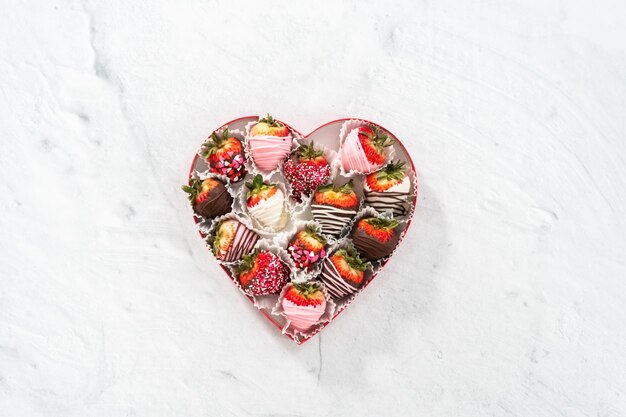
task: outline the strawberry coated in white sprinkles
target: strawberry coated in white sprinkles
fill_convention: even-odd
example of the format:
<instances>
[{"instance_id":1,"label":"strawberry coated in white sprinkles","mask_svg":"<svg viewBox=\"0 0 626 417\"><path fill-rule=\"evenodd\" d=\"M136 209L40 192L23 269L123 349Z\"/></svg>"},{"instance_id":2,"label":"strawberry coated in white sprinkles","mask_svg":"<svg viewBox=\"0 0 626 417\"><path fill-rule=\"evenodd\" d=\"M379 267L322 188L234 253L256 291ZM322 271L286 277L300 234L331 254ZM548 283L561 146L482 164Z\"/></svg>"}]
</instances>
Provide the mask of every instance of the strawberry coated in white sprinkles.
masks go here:
<instances>
[{"instance_id":1,"label":"strawberry coated in white sprinkles","mask_svg":"<svg viewBox=\"0 0 626 417\"><path fill-rule=\"evenodd\" d=\"M268 253L269 256L263 256L259 259L258 270L247 292L255 295L264 294L273 294L280 291L289 280L289 268L275 255L271 253Z\"/></svg>"}]
</instances>

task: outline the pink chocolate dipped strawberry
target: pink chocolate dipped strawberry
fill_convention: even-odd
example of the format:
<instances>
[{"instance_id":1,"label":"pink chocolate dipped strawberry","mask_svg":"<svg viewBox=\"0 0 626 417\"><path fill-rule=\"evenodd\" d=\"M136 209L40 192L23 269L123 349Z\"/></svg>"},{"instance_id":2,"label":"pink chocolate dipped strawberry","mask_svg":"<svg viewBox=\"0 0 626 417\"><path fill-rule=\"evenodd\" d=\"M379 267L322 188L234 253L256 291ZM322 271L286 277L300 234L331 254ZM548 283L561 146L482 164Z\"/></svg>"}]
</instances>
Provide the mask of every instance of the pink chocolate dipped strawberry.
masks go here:
<instances>
[{"instance_id":1,"label":"pink chocolate dipped strawberry","mask_svg":"<svg viewBox=\"0 0 626 417\"><path fill-rule=\"evenodd\" d=\"M385 158L385 149L393 144L387 133L377 126L373 125L365 125L354 129L348 133L341 147L340 152L343 167L345 171L356 171L362 173L369 173L380 168L384 164Z\"/></svg>"},{"instance_id":2,"label":"pink chocolate dipped strawberry","mask_svg":"<svg viewBox=\"0 0 626 417\"><path fill-rule=\"evenodd\" d=\"M327 302L319 283L312 282L305 282L303 283L294 283L290 284L283 297L282 304L284 314L290 322L290 327L301 332L309 330L318 322L325 311Z\"/></svg>"},{"instance_id":3,"label":"pink chocolate dipped strawberry","mask_svg":"<svg viewBox=\"0 0 626 417\"><path fill-rule=\"evenodd\" d=\"M250 130L248 141L251 157L258 169L264 172L269 172L279 167L283 160L287 158L291 150L292 138L289 128L268 114L265 118L260 119Z\"/></svg>"}]
</instances>

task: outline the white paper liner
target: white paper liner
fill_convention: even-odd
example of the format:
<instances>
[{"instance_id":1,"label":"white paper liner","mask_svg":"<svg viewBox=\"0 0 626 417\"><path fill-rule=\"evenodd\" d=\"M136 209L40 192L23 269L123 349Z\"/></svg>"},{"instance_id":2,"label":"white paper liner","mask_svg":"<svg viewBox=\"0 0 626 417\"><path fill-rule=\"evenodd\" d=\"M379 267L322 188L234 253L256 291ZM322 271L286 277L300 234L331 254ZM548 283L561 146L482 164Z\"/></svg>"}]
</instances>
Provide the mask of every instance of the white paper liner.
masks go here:
<instances>
[{"instance_id":1,"label":"white paper liner","mask_svg":"<svg viewBox=\"0 0 626 417\"><path fill-rule=\"evenodd\" d=\"M326 307L324 312L318 320L312 327L305 331L301 331L291 327L291 320L286 316L282 305L282 301L286 292L289 288L291 284L288 284L283 288L273 309L271 314L285 317L286 322L282 329L282 333L290 335L299 345L302 341L311 337L318 333L325 325L333 319L336 307L335 303L329 295L324 284L318 281L312 281L318 285L324 294L326 299Z\"/></svg>"},{"instance_id":2,"label":"white paper liner","mask_svg":"<svg viewBox=\"0 0 626 417\"><path fill-rule=\"evenodd\" d=\"M329 240L321 231L321 226L315 220L299 220L294 222L295 230L292 232L278 234L274 237L273 242L280 247L285 248L294 266L294 282L304 282L312 279L319 275L324 257L317 261L310 270L301 269L296 266L288 251L289 242L293 239L298 232L308 226L312 226L322 236L327 239L327 243L325 244L324 251L327 253L328 248L335 240Z\"/></svg>"},{"instance_id":3,"label":"white paper liner","mask_svg":"<svg viewBox=\"0 0 626 417\"><path fill-rule=\"evenodd\" d=\"M340 175L350 178L358 174L368 174L381 168L379 167L361 171L353 169L346 172L343 166L341 152L341 150L348 135L353 129L366 125L376 125L390 136L392 135L379 125L356 119L345 120L340 130L339 137L340 148L338 162L339 160L339 171ZM395 148L393 145L385 148L385 161L383 165L395 157ZM360 148L360 144L356 145Z\"/></svg>"},{"instance_id":4,"label":"white paper liner","mask_svg":"<svg viewBox=\"0 0 626 417\"><path fill-rule=\"evenodd\" d=\"M243 262L241 261L240 261L226 265L230 272L231 278L235 284L243 294L253 299L255 308L267 310L270 313L277 301L279 293L274 294L257 296L248 294L241 285L239 281L236 269ZM284 249L279 247L269 240L263 239L258 241L254 249L255 250L268 251L276 255L289 269L289 282L293 278L294 270L294 266L288 253Z\"/></svg>"},{"instance_id":5,"label":"white paper liner","mask_svg":"<svg viewBox=\"0 0 626 417\"><path fill-rule=\"evenodd\" d=\"M252 137L250 135L250 130L254 125L258 123L258 120L249 122L245 125L245 134L244 149L248 160L254 173L260 173L266 176L270 176L278 172L282 171L283 162L290 155L294 148L294 144L293 142L295 137L301 137L288 127L291 134L287 137L267 136L254 136L253 138L263 140L268 140L272 139L277 140L281 140L287 138L291 141L289 149L282 161L278 163L277 167L271 170L265 170L258 167L253 158L249 142Z\"/></svg>"},{"instance_id":6,"label":"white paper liner","mask_svg":"<svg viewBox=\"0 0 626 417\"><path fill-rule=\"evenodd\" d=\"M280 189L284 196L284 201L282 219L280 224L274 227L270 226L263 226L251 215L247 206L247 200L246 196L248 189L244 186L238 189L238 195L235 200L239 203L235 207L236 211L241 213L244 216L249 219L253 227L253 229L264 237L272 237L277 233L290 231L294 229L293 221L294 221L292 214L294 210L292 205L289 200L284 183L284 180L279 179L280 174L276 173L269 177L263 176L264 182L276 185ZM277 178L277 181L272 180Z\"/></svg>"},{"instance_id":7,"label":"white paper liner","mask_svg":"<svg viewBox=\"0 0 626 417\"><path fill-rule=\"evenodd\" d=\"M221 216L217 217L210 222L209 223L205 222L201 224L198 224L201 233L205 234L205 243L212 254L213 254L212 242L215 233L215 229L220 222L228 219L235 220L239 222L250 230L254 231L254 230L248 219L237 214L237 213L232 212ZM224 265L228 265L233 264L240 261L227 262L223 261L218 258L214 256L215 260L220 264ZM259 239L253 248L257 246L259 241L261 240L261 236L259 236Z\"/></svg>"},{"instance_id":8,"label":"white paper liner","mask_svg":"<svg viewBox=\"0 0 626 417\"><path fill-rule=\"evenodd\" d=\"M405 164L407 176L409 179L411 185L407 196L406 197L406 202L405 204L407 208L405 213L403 215L395 216L397 218L410 219L412 216L415 209L415 205L414 203L415 197L418 191L418 186L417 177L411 166L410 161ZM362 207L371 207L367 202L365 198L365 192L366 194L364 183L365 179L363 179L362 185L363 199L363 203ZM386 210L380 211L376 210L382 214L386 213L388 214L392 214L390 210Z\"/></svg>"},{"instance_id":9,"label":"white paper liner","mask_svg":"<svg viewBox=\"0 0 626 417\"><path fill-rule=\"evenodd\" d=\"M361 286L353 293L339 299L333 299L337 307L336 314L337 314L353 301L360 292L362 292L374 275L374 271L371 262L364 272L364 280ZM330 262L330 258L339 248L348 248L355 249L351 240L347 238L344 238L332 244L329 248L326 259L324 261ZM322 282L324 282L320 273L317 278Z\"/></svg>"},{"instance_id":10,"label":"white paper liner","mask_svg":"<svg viewBox=\"0 0 626 417\"><path fill-rule=\"evenodd\" d=\"M399 225L395 229L399 235L399 239L396 245L390 253L390 254L378 260L370 261L372 265L372 268L376 274L386 262L387 260L391 258L403 239L403 235L407 225L407 220L404 220L393 217L390 213L379 213L371 207L364 207L357 214L351 223L346 236L352 242L351 236L352 230L361 219L365 217L372 217L388 219L393 219L399 222Z\"/></svg>"},{"instance_id":11,"label":"white paper liner","mask_svg":"<svg viewBox=\"0 0 626 417\"><path fill-rule=\"evenodd\" d=\"M319 149L324 151L324 155L329 165L329 177L325 184L331 181L336 175L338 171L338 164L335 162L338 160L339 156L337 152L318 143L315 143L315 148ZM292 192L292 187L288 180L285 177L285 181L287 185L287 190L289 193L289 198L292 202L296 212L301 212L306 208L312 197L314 190L311 194L302 196L302 202L299 203L291 198ZM294 144L292 153L296 151L300 145L309 145L312 141L309 139L296 138L298 139L294 139ZM292 154L289 158L296 161L296 157ZM283 177L284 176L284 169L283 172Z\"/></svg>"}]
</instances>

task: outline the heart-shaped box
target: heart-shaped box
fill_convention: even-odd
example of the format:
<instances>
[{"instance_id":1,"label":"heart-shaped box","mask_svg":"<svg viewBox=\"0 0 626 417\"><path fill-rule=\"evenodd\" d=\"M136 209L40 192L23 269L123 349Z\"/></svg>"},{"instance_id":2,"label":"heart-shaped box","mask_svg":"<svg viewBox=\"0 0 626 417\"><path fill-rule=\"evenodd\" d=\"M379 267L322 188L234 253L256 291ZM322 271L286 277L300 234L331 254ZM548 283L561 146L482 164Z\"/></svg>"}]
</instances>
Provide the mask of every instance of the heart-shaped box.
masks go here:
<instances>
[{"instance_id":1,"label":"heart-shaped box","mask_svg":"<svg viewBox=\"0 0 626 417\"><path fill-rule=\"evenodd\" d=\"M189 173L189 184L195 181L198 188L209 177L225 184L209 198L190 200L195 210L202 203L205 210L222 214L212 218L193 213L200 235L211 249L216 240L224 239L222 230L215 230L224 223L237 224L238 249L217 260L228 277L266 318L297 344L302 344L318 333L351 304L359 293L365 289L382 270L405 235L411 222L417 200L417 174L410 155L397 137L381 126L363 119L338 119L324 124L305 136L286 123L276 120L276 125L289 128L289 139L258 135L250 131L260 119L257 115L232 120L214 131L238 139L243 147L240 155L229 153L226 162L211 160L205 143L193 159ZM302 188L300 179L307 185L319 172L295 175L293 169L299 159L294 155L300 146L312 142L329 166L324 173L330 178L326 182L341 185L351 180L352 189L330 189L331 196L357 196L359 207L346 218L341 210L321 203L324 188L304 194L301 202L296 201ZM245 289L242 283L251 274L253 283L260 283L259 255L248 257L254 264L252 272L239 272L251 267L240 258L246 253L271 253L267 257L282 267L287 281L271 281L272 289L264 288L269 294L257 295L248 283ZM266 210L259 216L259 207L251 206L247 184L253 186L253 179L258 174L256 192L263 193L268 184L276 184L274 194L284 196L281 217L272 228L260 222L277 213ZM393 141L393 145L375 149L382 150L384 161L383 166L373 164L365 155L363 138L367 138L368 132L374 140L386 135ZM312 233L323 242L321 252L305 251L314 261L309 267L309 258L302 255L297 238L302 230ZM360 283L344 279L347 267L348 274L356 272ZM381 181L395 181L389 190L380 189ZM292 302L294 291L298 302L304 300L312 305L297 305ZM211 146L222 137L212 135L208 140ZM403 184L408 184L399 192L390 192ZM363 253L372 260L365 267ZM292 163L287 177L283 167ZM283 160L277 166L271 163L277 158ZM183 187L189 192L195 192L190 187Z\"/></svg>"}]
</instances>

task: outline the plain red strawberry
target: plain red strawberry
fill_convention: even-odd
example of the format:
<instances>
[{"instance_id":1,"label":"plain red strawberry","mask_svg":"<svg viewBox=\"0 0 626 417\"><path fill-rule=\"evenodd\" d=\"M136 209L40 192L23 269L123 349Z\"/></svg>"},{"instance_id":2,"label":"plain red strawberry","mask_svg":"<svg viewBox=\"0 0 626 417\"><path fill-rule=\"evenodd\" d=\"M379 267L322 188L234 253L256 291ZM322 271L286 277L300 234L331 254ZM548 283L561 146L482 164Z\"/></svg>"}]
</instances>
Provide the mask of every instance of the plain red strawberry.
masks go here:
<instances>
[{"instance_id":1,"label":"plain red strawberry","mask_svg":"<svg viewBox=\"0 0 626 417\"><path fill-rule=\"evenodd\" d=\"M252 182L247 182L246 186L249 190L247 193L247 206L252 207L256 205L262 201L266 200L272 197L276 193L278 189L276 185L272 184L268 184L264 183L262 176L258 173L254 178Z\"/></svg>"},{"instance_id":2,"label":"plain red strawberry","mask_svg":"<svg viewBox=\"0 0 626 417\"><path fill-rule=\"evenodd\" d=\"M308 145L302 145L294 152L297 158L297 162L292 159L287 160L284 165L284 173L291 186L291 197L298 202L302 202L302 195L309 195L314 192L316 188L326 183L330 176L330 167L324 155L324 151L316 148L312 142Z\"/></svg>"},{"instance_id":3,"label":"plain red strawberry","mask_svg":"<svg viewBox=\"0 0 626 417\"><path fill-rule=\"evenodd\" d=\"M252 254L242 256L242 262L237 269L240 284L247 293L253 295L264 295L273 294L280 291L289 279L289 268L282 262L278 256L270 252L255 250Z\"/></svg>"},{"instance_id":4,"label":"plain red strawberry","mask_svg":"<svg viewBox=\"0 0 626 417\"><path fill-rule=\"evenodd\" d=\"M379 165L384 163L385 153L385 148L392 145L393 141L389 139L388 134L378 127L373 125L366 125L358 128L358 137L362 148L368 160L372 164Z\"/></svg>"},{"instance_id":5,"label":"plain red strawberry","mask_svg":"<svg viewBox=\"0 0 626 417\"><path fill-rule=\"evenodd\" d=\"M232 182L240 181L245 175L245 161L243 147L240 140L230 135L227 128L220 134L213 132L208 141L203 144L201 154L209 162L209 168L211 172L221 174L229 177Z\"/></svg>"},{"instance_id":6,"label":"plain red strawberry","mask_svg":"<svg viewBox=\"0 0 626 417\"><path fill-rule=\"evenodd\" d=\"M391 162L382 169L366 176L366 183L371 190L381 192L385 191L394 186L401 183L406 176L405 162Z\"/></svg>"},{"instance_id":7,"label":"plain red strawberry","mask_svg":"<svg viewBox=\"0 0 626 417\"><path fill-rule=\"evenodd\" d=\"M342 278L351 283L358 288L363 283L364 277L364 272L367 268L369 264L365 259L360 258L358 252L350 248L343 248L336 251L330 258L330 259Z\"/></svg>"},{"instance_id":8,"label":"plain red strawberry","mask_svg":"<svg viewBox=\"0 0 626 417\"><path fill-rule=\"evenodd\" d=\"M317 284L304 282L306 283L293 283L291 287L285 292L284 298L299 306L316 306L325 303L325 295Z\"/></svg>"},{"instance_id":9,"label":"plain red strawberry","mask_svg":"<svg viewBox=\"0 0 626 417\"><path fill-rule=\"evenodd\" d=\"M399 225L398 221L382 218L370 217L361 219L358 223L357 227L368 235L373 237L382 243L387 242L392 237L395 228Z\"/></svg>"},{"instance_id":10,"label":"plain red strawberry","mask_svg":"<svg viewBox=\"0 0 626 417\"><path fill-rule=\"evenodd\" d=\"M342 186L337 186L331 184L318 188L314 196L315 203L328 205L339 208L350 209L355 209L358 204L358 199L353 187L353 181L351 180Z\"/></svg>"},{"instance_id":11,"label":"plain red strawberry","mask_svg":"<svg viewBox=\"0 0 626 417\"><path fill-rule=\"evenodd\" d=\"M276 120L269 114L264 118L260 119L258 123L253 126L250 131L250 136L269 136L284 137L288 136L290 132L287 126L280 122Z\"/></svg>"}]
</instances>

